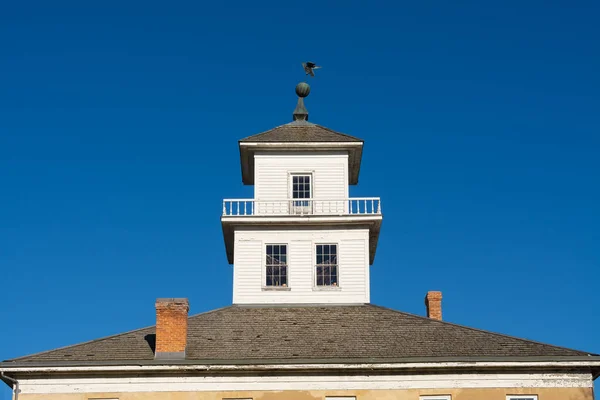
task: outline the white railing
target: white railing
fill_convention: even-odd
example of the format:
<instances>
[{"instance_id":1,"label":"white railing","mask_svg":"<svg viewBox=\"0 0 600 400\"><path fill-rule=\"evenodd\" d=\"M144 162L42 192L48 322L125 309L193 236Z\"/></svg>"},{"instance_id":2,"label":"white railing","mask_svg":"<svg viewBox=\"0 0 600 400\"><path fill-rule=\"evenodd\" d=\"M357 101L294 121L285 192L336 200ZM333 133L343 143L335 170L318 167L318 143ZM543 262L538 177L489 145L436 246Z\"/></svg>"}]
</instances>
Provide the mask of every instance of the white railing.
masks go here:
<instances>
[{"instance_id":1,"label":"white railing","mask_svg":"<svg viewBox=\"0 0 600 400\"><path fill-rule=\"evenodd\" d=\"M272 200L236 199L227 199L223 200L223 216L250 216L285 215L381 215L381 200L377 197L372 198L354 198L338 200L314 199Z\"/></svg>"}]
</instances>

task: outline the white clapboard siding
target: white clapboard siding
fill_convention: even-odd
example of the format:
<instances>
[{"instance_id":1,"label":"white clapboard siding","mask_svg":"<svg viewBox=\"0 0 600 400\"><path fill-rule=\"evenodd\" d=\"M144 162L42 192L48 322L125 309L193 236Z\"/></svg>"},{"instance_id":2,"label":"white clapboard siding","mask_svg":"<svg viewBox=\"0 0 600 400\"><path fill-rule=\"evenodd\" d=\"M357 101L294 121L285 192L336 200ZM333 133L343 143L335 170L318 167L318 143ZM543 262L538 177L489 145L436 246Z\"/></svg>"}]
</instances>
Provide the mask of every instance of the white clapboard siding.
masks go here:
<instances>
[{"instance_id":1,"label":"white clapboard siding","mask_svg":"<svg viewBox=\"0 0 600 400\"><path fill-rule=\"evenodd\" d=\"M356 304L369 302L369 266L368 229L355 229L349 230L340 229L336 230L235 231L233 303L240 304L280 303L343 303ZM338 260L339 288L327 290L315 288L315 244L338 244ZM288 244L288 290L275 290L264 288L265 276L265 253L267 244Z\"/></svg>"},{"instance_id":2,"label":"white clapboard siding","mask_svg":"<svg viewBox=\"0 0 600 400\"><path fill-rule=\"evenodd\" d=\"M299 173L312 173L312 195L313 199L342 200L348 198L348 152L322 152L316 153L306 152L264 153L255 153L255 200L283 200L291 198L291 191L290 174Z\"/></svg>"}]
</instances>

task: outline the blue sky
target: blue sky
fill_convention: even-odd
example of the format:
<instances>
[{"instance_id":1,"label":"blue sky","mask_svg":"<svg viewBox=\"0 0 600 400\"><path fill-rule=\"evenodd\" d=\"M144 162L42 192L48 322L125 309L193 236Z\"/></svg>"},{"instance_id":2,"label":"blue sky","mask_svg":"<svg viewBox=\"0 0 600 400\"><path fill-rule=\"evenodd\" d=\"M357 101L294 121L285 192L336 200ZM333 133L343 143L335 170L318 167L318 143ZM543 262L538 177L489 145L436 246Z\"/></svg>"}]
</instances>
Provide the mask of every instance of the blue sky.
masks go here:
<instances>
[{"instance_id":1,"label":"blue sky","mask_svg":"<svg viewBox=\"0 0 600 400\"><path fill-rule=\"evenodd\" d=\"M600 68L598 3L557 1L499 2L278 2L31 2L5 2L0 8L0 217L1 321L0 360L152 325L156 297L189 297L193 314L230 304L232 268L227 264L219 220L222 198L252 197L252 188L242 186L236 140L290 121L295 104L294 85L304 79L300 63L308 59L322 64L306 103L312 121L366 140L359 186L351 188L351 196L381 196L385 218L372 275L372 303L423 315L423 297L428 290L443 290L444 320L600 354L596 297L600 275L600 119ZM2 388L0 399L8 399L10 391Z\"/></svg>"}]
</instances>

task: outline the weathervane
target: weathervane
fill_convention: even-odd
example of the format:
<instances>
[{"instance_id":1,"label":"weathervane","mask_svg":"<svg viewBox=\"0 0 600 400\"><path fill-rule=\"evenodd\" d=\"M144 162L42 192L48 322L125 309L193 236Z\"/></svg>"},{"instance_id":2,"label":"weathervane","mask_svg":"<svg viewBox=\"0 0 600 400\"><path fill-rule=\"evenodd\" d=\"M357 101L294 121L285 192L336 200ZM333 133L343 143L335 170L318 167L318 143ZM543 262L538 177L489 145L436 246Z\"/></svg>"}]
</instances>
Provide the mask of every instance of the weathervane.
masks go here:
<instances>
[{"instance_id":1,"label":"weathervane","mask_svg":"<svg viewBox=\"0 0 600 400\"><path fill-rule=\"evenodd\" d=\"M298 97L298 102L293 114L293 120L299 123L308 121L308 112L304 104L304 98L308 96L310 92L310 86L305 82L301 82L296 86L295 91ZM306 74L314 78L314 70L321 68L321 67L312 62L303 62L302 65Z\"/></svg>"},{"instance_id":2,"label":"weathervane","mask_svg":"<svg viewBox=\"0 0 600 400\"><path fill-rule=\"evenodd\" d=\"M302 65L306 74L307 75L311 75L309 76L313 77L315 76L314 71L316 69L322 68L320 67L322 66L317 66L315 63L307 61L307 62L302 63Z\"/></svg>"}]
</instances>

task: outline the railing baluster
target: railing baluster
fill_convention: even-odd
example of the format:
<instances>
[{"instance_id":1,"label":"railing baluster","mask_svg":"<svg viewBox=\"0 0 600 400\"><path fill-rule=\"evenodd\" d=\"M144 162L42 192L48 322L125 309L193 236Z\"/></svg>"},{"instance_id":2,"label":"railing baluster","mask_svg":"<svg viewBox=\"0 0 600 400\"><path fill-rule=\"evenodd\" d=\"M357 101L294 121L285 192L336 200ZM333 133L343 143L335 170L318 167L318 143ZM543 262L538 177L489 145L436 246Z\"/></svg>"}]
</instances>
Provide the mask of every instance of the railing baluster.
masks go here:
<instances>
[{"instance_id":1,"label":"railing baluster","mask_svg":"<svg viewBox=\"0 0 600 400\"><path fill-rule=\"evenodd\" d=\"M222 216L229 216L281 215L294 215L298 216L319 215L382 215L382 206L380 198L372 197L368 198L327 199L319 200L306 198L300 199L288 199L265 201L259 201L255 199L225 199L222 203Z\"/></svg>"}]
</instances>

